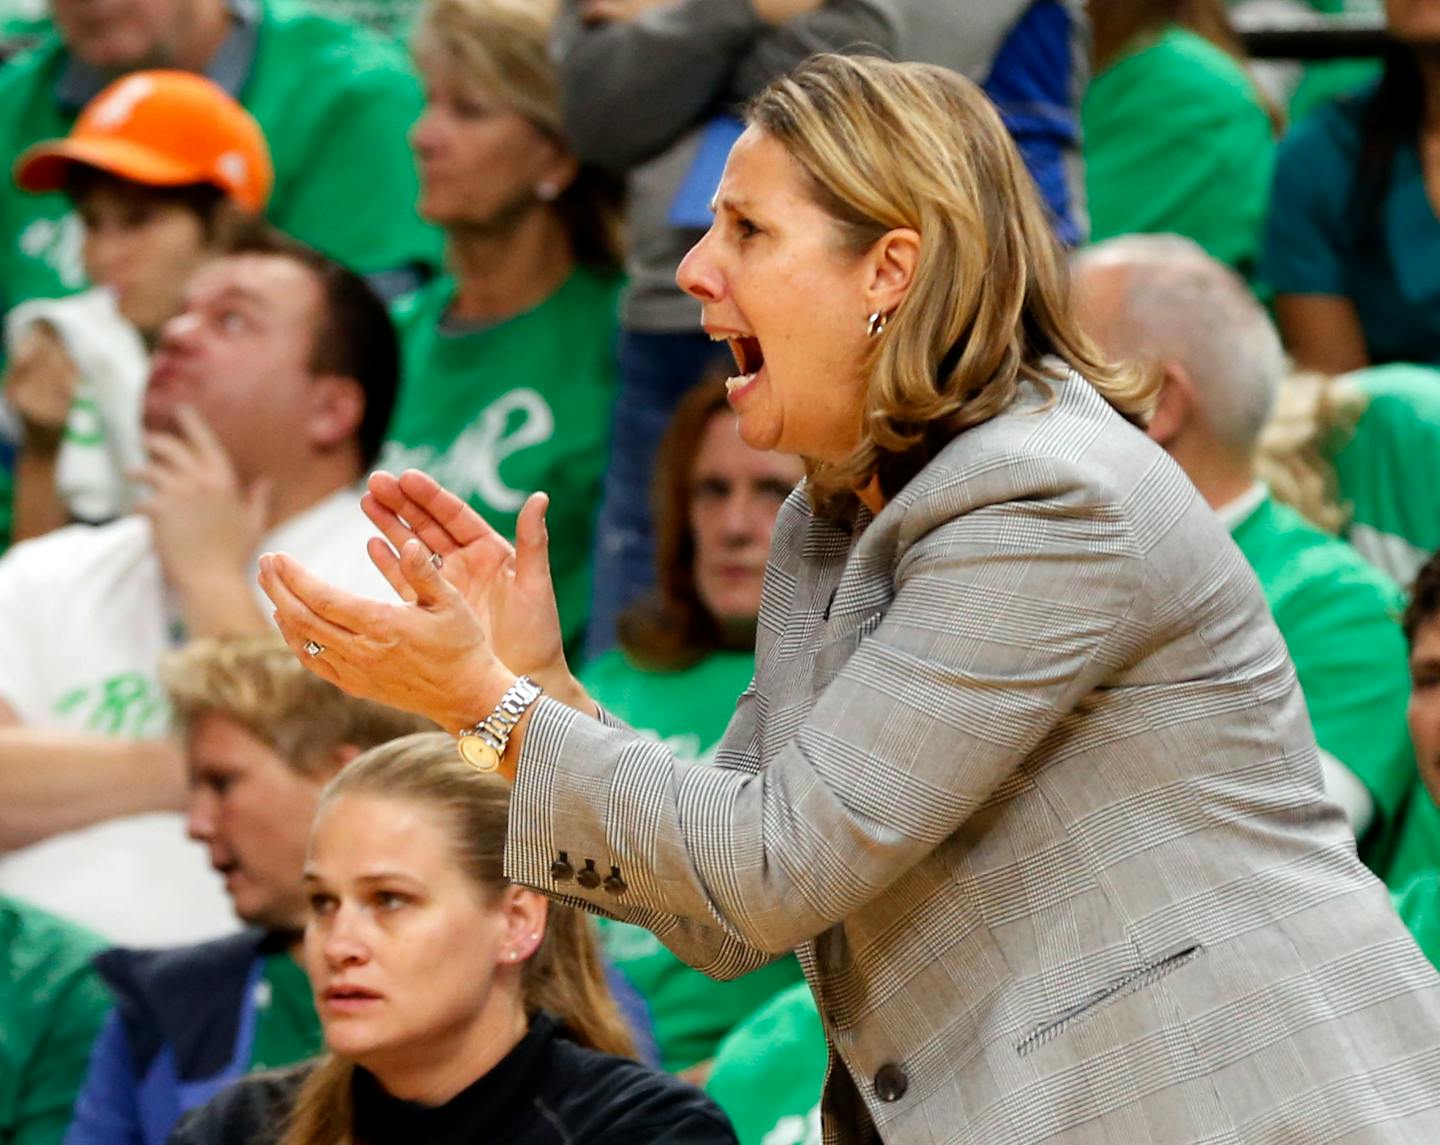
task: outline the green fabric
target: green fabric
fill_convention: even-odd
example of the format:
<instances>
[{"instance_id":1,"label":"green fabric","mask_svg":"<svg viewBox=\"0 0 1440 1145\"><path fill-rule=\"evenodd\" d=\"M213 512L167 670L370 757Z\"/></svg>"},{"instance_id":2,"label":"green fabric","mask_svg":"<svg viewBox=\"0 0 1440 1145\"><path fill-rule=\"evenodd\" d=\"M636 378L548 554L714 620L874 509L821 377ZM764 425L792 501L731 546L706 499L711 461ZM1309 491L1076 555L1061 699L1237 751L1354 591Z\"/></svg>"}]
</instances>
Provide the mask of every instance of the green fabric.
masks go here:
<instances>
[{"instance_id":1,"label":"green fabric","mask_svg":"<svg viewBox=\"0 0 1440 1145\"><path fill-rule=\"evenodd\" d=\"M1440 810L1429 796L1418 776L1414 781L1410 799L1397 832L1384 874L1386 882L1392 889L1405 887L1419 876L1440 873Z\"/></svg>"},{"instance_id":2,"label":"green fabric","mask_svg":"<svg viewBox=\"0 0 1440 1145\"><path fill-rule=\"evenodd\" d=\"M1394 897L1395 908L1422 951L1435 967L1440 968L1440 874L1430 872L1410 880Z\"/></svg>"},{"instance_id":3,"label":"green fabric","mask_svg":"<svg viewBox=\"0 0 1440 1145\"><path fill-rule=\"evenodd\" d=\"M403 349L403 381L379 467L395 471L408 467L423 469L468 502L505 536L513 537L518 512L530 491L544 490L551 495L548 525L552 569L566 647L578 649L588 612L593 524L607 455L612 408L617 382L615 358L621 278L578 267L556 293L532 310L495 325L472 332L448 334L441 326L456 287L451 279L438 279L394 307Z\"/></svg>"},{"instance_id":4,"label":"green fabric","mask_svg":"<svg viewBox=\"0 0 1440 1145\"><path fill-rule=\"evenodd\" d=\"M278 227L366 274L415 263L438 264L442 238L414 212L419 184L405 135L421 110L421 94L400 47L375 34L273 2L265 6L254 65L239 97L265 130L277 176L267 215ZM5 309L29 298L63 295L82 286L79 223L62 194L31 195L12 191L0 197L0 281ZM0 161L7 172L20 152L34 142L66 135L74 118L57 104L52 93L66 57L58 36L54 36L0 68Z\"/></svg>"},{"instance_id":5,"label":"green fabric","mask_svg":"<svg viewBox=\"0 0 1440 1145\"><path fill-rule=\"evenodd\" d=\"M1199 36L1174 26L1117 60L1092 80L1081 107L1092 242L1127 233L1177 233L1195 240L1213 256L1250 274L1257 259L1275 152L1271 122L1249 75L1234 59Z\"/></svg>"},{"instance_id":6,"label":"green fabric","mask_svg":"<svg viewBox=\"0 0 1440 1145\"><path fill-rule=\"evenodd\" d=\"M1319 746L1346 766L1365 786L1375 803L1376 818L1361 845L1361 856L1374 866L1381 865L1375 846L1399 816L1414 784L1416 771L1405 721L1409 693L1408 654L1398 620L1405 600L1395 584L1368 564L1346 543L1315 528L1289 508L1268 497L1231 531L1235 541L1255 572L1296 669Z\"/></svg>"},{"instance_id":7,"label":"green fabric","mask_svg":"<svg viewBox=\"0 0 1440 1145\"><path fill-rule=\"evenodd\" d=\"M317 1056L323 1050L323 1032L314 1005L310 982L298 962L287 952L267 956L264 966L256 1010L256 1026L249 1066L250 1072L278 1068Z\"/></svg>"},{"instance_id":8,"label":"green fabric","mask_svg":"<svg viewBox=\"0 0 1440 1145\"><path fill-rule=\"evenodd\" d=\"M1440 486L1433 477L1436 458L1440 458L1440 369L1422 365L1392 364L1358 371L1346 376L1345 383L1359 389L1366 397L1365 409L1353 432L1338 442L1332 455L1341 502L1350 508L1349 539L1366 559L1406 586L1430 554L1440 548Z\"/></svg>"},{"instance_id":9,"label":"green fabric","mask_svg":"<svg viewBox=\"0 0 1440 1145\"><path fill-rule=\"evenodd\" d=\"M741 1145L809 1145L820 1140L819 1106L829 1055L822 1024L809 986L802 983L783 992L736 1029L721 1043L706 1089L731 1120Z\"/></svg>"},{"instance_id":10,"label":"green fabric","mask_svg":"<svg viewBox=\"0 0 1440 1145\"><path fill-rule=\"evenodd\" d=\"M635 926L600 918L601 939L608 957L648 1004L664 1069L678 1071L712 1058L721 1040L733 1027L782 990L802 979L798 963L792 954L732 982L718 982L685 965L650 932ZM621 651L613 650L586 667L579 677L591 696L621 719L667 743L679 758L704 760L718 743L753 672L753 656L748 653L715 653L685 671L666 673L646 671L634 665Z\"/></svg>"},{"instance_id":11,"label":"green fabric","mask_svg":"<svg viewBox=\"0 0 1440 1145\"><path fill-rule=\"evenodd\" d=\"M106 945L100 937L38 909L11 899L0 898L0 1145L58 1145L71 1118L72 1105L87 1071L90 1048L112 1001L90 961Z\"/></svg>"}]
</instances>

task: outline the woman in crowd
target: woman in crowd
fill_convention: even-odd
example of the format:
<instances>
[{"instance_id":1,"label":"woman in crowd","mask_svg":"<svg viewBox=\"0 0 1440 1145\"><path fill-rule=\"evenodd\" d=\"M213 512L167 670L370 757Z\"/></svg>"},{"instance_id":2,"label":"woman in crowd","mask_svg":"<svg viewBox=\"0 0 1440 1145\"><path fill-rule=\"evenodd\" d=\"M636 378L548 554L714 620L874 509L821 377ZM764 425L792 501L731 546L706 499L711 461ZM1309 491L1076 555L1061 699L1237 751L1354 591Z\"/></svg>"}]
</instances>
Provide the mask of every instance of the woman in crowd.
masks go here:
<instances>
[{"instance_id":1,"label":"woman in crowd","mask_svg":"<svg viewBox=\"0 0 1440 1145\"><path fill-rule=\"evenodd\" d=\"M510 536L527 493L542 488L557 492L556 590L567 644L577 644L588 609L592 517L609 440L619 296L619 179L577 162L561 136L558 77L546 51L554 0L430 0L419 16L412 43L425 88L425 109L411 136L421 179L420 214L447 232L449 273L397 305L395 315L402 342L404 378L381 463L386 468L420 467L451 487L500 531Z\"/></svg>"},{"instance_id":2,"label":"woman in crowd","mask_svg":"<svg viewBox=\"0 0 1440 1145\"><path fill-rule=\"evenodd\" d=\"M1440 5L1431 0L1386 0L1387 26L1392 40L1379 82L1321 108L1295 126L1279 148L1261 277L1274 291L1275 315L1287 345L1300 366L1336 375L1368 365L1399 361L1440 365L1440 166L1440 121L1431 110L1440 91Z\"/></svg>"},{"instance_id":3,"label":"woman in crowd","mask_svg":"<svg viewBox=\"0 0 1440 1145\"><path fill-rule=\"evenodd\" d=\"M106 88L86 106L67 138L38 144L20 157L14 177L27 192L66 191L84 225L83 262L94 289L67 298L31 300L6 316L6 347L10 360L2 388L21 424L22 442L17 463L13 537L21 541L74 521L104 522L132 508L130 472L146 462L140 416L151 348L163 324L179 311L182 292L192 273L217 250L227 222L237 215L262 213L273 182L269 149L259 126L247 111L213 82L189 72L156 71L131 74Z\"/></svg>"},{"instance_id":4,"label":"woman in crowd","mask_svg":"<svg viewBox=\"0 0 1440 1145\"><path fill-rule=\"evenodd\" d=\"M1251 277L1256 268L1275 152L1275 126L1265 100L1249 72L1243 50L1230 25L1223 0L1092 0L1089 7L1094 30L1095 75L1082 104L1087 189L1094 241L1129 232L1176 233L1196 240L1213 256Z\"/></svg>"},{"instance_id":5,"label":"woman in crowd","mask_svg":"<svg viewBox=\"0 0 1440 1145\"><path fill-rule=\"evenodd\" d=\"M516 553L422 473L373 480L370 511L398 552L375 539L371 553L406 600L370 603L321 583L283 555L262 557L262 576L292 647L324 678L425 712L457 735L464 758L515 780L505 870L515 881L648 927L688 962L719 978L749 971L798 946L834 1056L821 1109L828 1142L996 1144L1116 1139L1157 1142L1431 1141L1440 1133L1440 985L1356 855L1346 820L1325 797L1303 697L1255 579L1187 478L1137 426L1153 404L1154 383L1099 359L1070 314L1065 260L1002 121L977 88L944 69L821 55L756 99L716 196L716 222L680 268L712 334L730 340L740 366L728 393L748 445L805 456L809 477L778 517L758 625L756 674L710 766L690 764L601 714L564 665L557 628L530 605L545 598L542 497L522 517Z\"/></svg>"},{"instance_id":6,"label":"woman in crowd","mask_svg":"<svg viewBox=\"0 0 1440 1145\"><path fill-rule=\"evenodd\" d=\"M723 380L717 377L694 388L682 400L660 450L655 478L657 542L656 590L620 615L618 646L586 666L580 678L589 693L613 714L664 741L682 760L709 761L754 670L755 623L775 519L781 505L804 474L799 458L753 450L740 439ZM699 1079L721 1040L735 1024L802 976L794 959L786 957L734 982L716 982L688 967L647 930L602 919L602 938L607 955L647 1001L664 1067Z\"/></svg>"},{"instance_id":7,"label":"woman in crowd","mask_svg":"<svg viewBox=\"0 0 1440 1145\"><path fill-rule=\"evenodd\" d=\"M233 1087L180 1126L173 1145L352 1145L449 1145L481 1139L495 1143L730 1143L734 1135L719 1110L691 1086L628 1059L633 1045L608 990L587 919L507 881L500 870L510 788L496 776L477 773L455 757L452 740L439 734L419 734L373 749L350 764L326 789L313 827L306 872L310 909L303 951L330 1056L298 1070L254 1077Z\"/></svg>"}]
</instances>

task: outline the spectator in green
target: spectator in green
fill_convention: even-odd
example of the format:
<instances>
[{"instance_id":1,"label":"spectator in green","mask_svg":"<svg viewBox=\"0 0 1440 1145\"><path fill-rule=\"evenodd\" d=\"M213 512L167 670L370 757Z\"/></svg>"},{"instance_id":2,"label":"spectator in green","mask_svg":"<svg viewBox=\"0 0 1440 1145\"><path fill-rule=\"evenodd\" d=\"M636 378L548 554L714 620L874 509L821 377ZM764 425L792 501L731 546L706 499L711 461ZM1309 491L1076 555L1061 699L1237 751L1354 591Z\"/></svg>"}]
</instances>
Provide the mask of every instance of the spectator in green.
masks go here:
<instances>
[{"instance_id":1,"label":"spectator in green","mask_svg":"<svg viewBox=\"0 0 1440 1145\"><path fill-rule=\"evenodd\" d=\"M1276 502L1256 475L1256 452L1287 366L1278 338L1267 316L1241 279L1190 241L1176 236L1129 236L1098 245L1079 256L1075 286L1083 325L1109 356L1150 362L1165 375L1160 401L1147 431L1181 466L1226 526L1256 575L1294 664L1315 731L1327 795L1346 811L1366 862L1383 875L1385 843L1412 789L1416 769L1402 720L1408 694L1404 639L1398 621L1404 598L1393 581L1368 565L1349 545L1306 522L1297 512Z\"/></svg>"},{"instance_id":2,"label":"spectator in green","mask_svg":"<svg viewBox=\"0 0 1440 1145\"><path fill-rule=\"evenodd\" d=\"M1424 790L1420 794L1433 808L1440 799L1440 554L1435 555L1419 571L1403 621L1408 645L1412 689L1407 713L1409 729ZM1440 968L1440 869L1440 854L1432 854L1431 868L1408 879L1396 893L1396 908L1430 962Z\"/></svg>"},{"instance_id":3,"label":"spectator in green","mask_svg":"<svg viewBox=\"0 0 1440 1145\"><path fill-rule=\"evenodd\" d=\"M180 1116L247 1072L282 1067L317 1055L324 1045L306 973L296 959L309 906L303 876L307 838L323 786L364 749L431 727L426 720L353 697L303 670L277 635L194 641L167 658L162 675L182 733L189 779L187 832L204 846L247 930L212 942L162 950L115 948L95 960L116 1001L97 1038L65 1145L163 1145Z\"/></svg>"},{"instance_id":4,"label":"spectator in green","mask_svg":"<svg viewBox=\"0 0 1440 1145\"><path fill-rule=\"evenodd\" d=\"M1095 74L1082 105L1086 175L1093 241L1131 233L1176 233L1193 239L1213 256L1251 278L1257 265L1275 152L1274 124L1270 108L1251 75L1220 0L1091 0L1090 9L1094 28Z\"/></svg>"},{"instance_id":5,"label":"spectator in green","mask_svg":"<svg viewBox=\"0 0 1440 1145\"><path fill-rule=\"evenodd\" d=\"M1365 369L1336 378L1310 373L1294 374L1281 389L1275 414L1266 429L1257 460L1261 474L1277 498L1291 505L1320 527L1345 538L1368 561L1404 587L1411 585L1430 554L1440 549L1440 488L1433 479L1434 459L1440 455L1440 369L1399 363ZM1386 881L1398 888L1419 873L1440 867L1440 811L1417 777L1384 862Z\"/></svg>"},{"instance_id":6,"label":"spectator in green","mask_svg":"<svg viewBox=\"0 0 1440 1145\"><path fill-rule=\"evenodd\" d=\"M73 1102L85 1074L90 1047L112 1002L90 960L105 944L98 936L16 899L0 896L0 1141L7 1145L58 1145L71 1117Z\"/></svg>"},{"instance_id":7,"label":"spectator in green","mask_svg":"<svg viewBox=\"0 0 1440 1145\"><path fill-rule=\"evenodd\" d=\"M738 1026L721 1043L705 1089L732 1121L740 1145L822 1145L820 1102L830 1054L813 993L805 982L782 991Z\"/></svg>"},{"instance_id":8,"label":"spectator in green","mask_svg":"<svg viewBox=\"0 0 1440 1145\"><path fill-rule=\"evenodd\" d=\"M798 457L756 451L740 440L721 377L698 385L682 400L661 449L655 477L657 589L620 615L619 645L588 665L580 677L590 695L614 714L666 742L679 756L692 760L710 758L753 674L756 618L776 514L804 472ZM687 966L646 929L602 918L599 922L606 954L648 1003L663 1066L699 1080L728 1031L782 989L800 980L799 966L791 955L736 980L716 981Z\"/></svg>"},{"instance_id":9,"label":"spectator in green","mask_svg":"<svg viewBox=\"0 0 1440 1145\"><path fill-rule=\"evenodd\" d=\"M412 44L425 87L425 109L411 136L421 180L419 212L446 232L450 271L395 307L403 351L403 382L380 467L387 470L423 469L465 499L498 529L512 537L519 510L532 490L550 491L556 511L550 521L556 592L566 644L577 648L588 612L592 523L609 440L621 275L619 269L620 180L578 162L561 137L558 78L547 49L555 5L547 0L432 0L420 14Z\"/></svg>"},{"instance_id":10,"label":"spectator in green","mask_svg":"<svg viewBox=\"0 0 1440 1145\"><path fill-rule=\"evenodd\" d=\"M1432 110L1440 93L1440 6L1408 0L1387 0L1386 8L1392 40L1380 81L1318 109L1295 127L1280 145L1261 275L1273 292L1276 318L1288 349L1301 367L1338 375L1367 365L1401 361L1440 365L1440 220L1436 216L1432 160L1440 136L1440 119Z\"/></svg>"}]
</instances>

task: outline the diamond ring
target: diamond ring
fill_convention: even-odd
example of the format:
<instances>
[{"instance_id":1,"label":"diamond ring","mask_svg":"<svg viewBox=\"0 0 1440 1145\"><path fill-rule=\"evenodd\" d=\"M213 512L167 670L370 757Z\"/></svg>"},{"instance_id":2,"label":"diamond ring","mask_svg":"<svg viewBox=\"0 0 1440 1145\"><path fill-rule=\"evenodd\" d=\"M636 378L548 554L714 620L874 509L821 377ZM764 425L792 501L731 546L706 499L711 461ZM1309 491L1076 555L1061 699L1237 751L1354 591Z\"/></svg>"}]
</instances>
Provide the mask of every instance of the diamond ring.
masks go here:
<instances>
[{"instance_id":1,"label":"diamond ring","mask_svg":"<svg viewBox=\"0 0 1440 1145\"><path fill-rule=\"evenodd\" d=\"M326 647L322 644L312 639L308 639L302 646L307 655L311 657L317 657L326 651Z\"/></svg>"},{"instance_id":2,"label":"diamond ring","mask_svg":"<svg viewBox=\"0 0 1440 1145\"><path fill-rule=\"evenodd\" d=\"M443 564L443 559L440 553L432 553L429 559L433 567L437 570L441 569Z\"/></svg>"}]
</instances>

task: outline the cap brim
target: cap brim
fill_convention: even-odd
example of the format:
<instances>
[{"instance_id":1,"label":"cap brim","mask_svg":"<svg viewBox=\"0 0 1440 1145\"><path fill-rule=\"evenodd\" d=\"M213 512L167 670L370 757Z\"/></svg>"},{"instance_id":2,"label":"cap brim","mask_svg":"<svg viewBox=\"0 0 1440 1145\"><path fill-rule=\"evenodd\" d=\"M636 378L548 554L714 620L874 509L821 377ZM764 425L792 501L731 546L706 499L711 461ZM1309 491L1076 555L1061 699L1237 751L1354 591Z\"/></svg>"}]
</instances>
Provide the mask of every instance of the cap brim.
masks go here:
<instances>
[{"instance_id":1,"label":"cap brim","mask_svg":"<svg viewBox=\"0 0 1440 1145\"><path fill-rule=\"evenodd\" d=\"M23 190L34 192L63 190L73 167L78 163L139 183L158 186L177 186L211 180L191 165L179 162L127 141L116 139L84 140L65 139L36 145L26 150L17 160L13 169L14 182Z\"/></svg>"}]
</instances>

